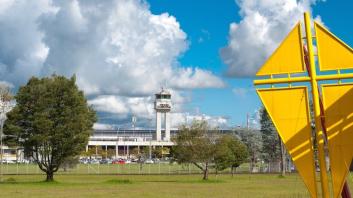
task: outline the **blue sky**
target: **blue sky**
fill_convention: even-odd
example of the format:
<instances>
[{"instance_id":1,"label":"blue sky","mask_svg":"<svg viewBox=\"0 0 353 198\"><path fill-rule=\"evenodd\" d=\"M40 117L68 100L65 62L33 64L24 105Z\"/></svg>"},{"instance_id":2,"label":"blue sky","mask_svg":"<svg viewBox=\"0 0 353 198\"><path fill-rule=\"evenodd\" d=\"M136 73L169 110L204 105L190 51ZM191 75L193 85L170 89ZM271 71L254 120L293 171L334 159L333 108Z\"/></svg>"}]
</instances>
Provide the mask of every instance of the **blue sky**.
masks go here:
<instances>
[{"instance_id":1,"label":"blue sky","mask_svg":"<svg viewBox=\"0 0 353 198\"><path fill-rule=\"evenodd\" d=\"M204 1L201 3L198 1L186 1L188 0L175 1L151 0L149 2L153 13L160 13L167 12L176 17L180 23L181 27L188 35L188 39L190 43L190 48L180 59L181 65L194 66L199 66L206 69L211 70L216 74L220 76L227 82L228 86L221 89L202 89L193 91L193 100L190 106L199 106L200 112L214 116L221 115L225 116L230 119L232 125L245 124L247 112L252 113L257 109L260 104L254 93L250 93L250 95L240 97L232 92L232 87L241 87L247 89L251 89L253 80L244 78L238 79L226 77L224 74L227 67L221 60L219 49L227 45L227 41L230 23L241 20L238 14L239 9L237 5L233 0L213 1Z\"/></svg>"},{"instance_id":2,"label":"blue sky","mask_svg":"<svg viewBox=\"0 0 353 198\"><path fill-rule=\"evenodd\" d=\"M254 90L252 85L253 77L244 78L228 77L224 75L227 66L222 60L219 53L220 48L226 46L228 41L229 24L233 22L239 22L241 18L238 13L239 9L238 5L232 0L215 1L207 0L203 2L182 0L174 1L154 0L150 0L151 9L153 13L157 13L168 12L177 18L181 25L184 31L188 34L188 38L191 43L190 48L180 59L182 65L199 65L214 72L221 77L227 82L228 86L223 89L205 89L192 91L194 99L192 105L199 106L201 111L207 114L214 115L224 115L230 118L232 125L245 125L247 113L254 114L254 111L262 105ZM325 25L336 35L352 47L353 45L353 13L352 15L353 2L348 0L332 1L328 0L324 2L318 2L313 7L313 15L320 15ZM243 88L249 91L243 94L236 94L231 90L234 88ZM199 42L201 37L203 42Z\"/></svg>"},{"instance_id":3,"label":"blue sky","mask_svg":"<svg viewBox=\"0 0 353 198\"><path fill-rule=\"evenodd\" d=\"M301 19L304 11L312 11L312 17L318 20L349 45L353 45L353 25L352 2L348 0L244 0L198 1L176 0L108 0L104 1L86 0L61 1L56 0L0 0L0 83L5 83L13 87L14 92L32 76L47 76L53 73L69 76L76 74L78 86L86 93L88 103L96 108L99 116L97 127L105 128L113 125L128 126L132 116L136 116L140 127L154 127L153 94L160 90L160 86L166 86L173 93L173 112L172 119L174 128L188 120L204 118L214 125L229 126L245 125L247 112L253 116L261 104L252 85L255 73L291 29L297 21Z\"/></svg>"},{"instance_id":4,"label":"blue sky","mask_svg":"<svg viewBox=\"0 0 353 198\"><path fill-rule=\"evenodd\" d=\"M223 76L227 66L223 63L219 54L220 48L226 46L230 22L239 21L240 17L237 13L239 9L233 0L225 0L221 3L217 1L204 1L201 3L197 1L170 1L150 0L151 11L156 14L160 13L167 12L176 17L180 23L181 27L188 35L188 39L190 43L190 48L180 59L181 65L192 66L198 66L212 71L223 78L227 82L228 86L221 89L202 89L193 91L193 102L188 105L198 107L200 112L214 116L221 115L231 119L232 124L245 124L246 112L254 112L259 105L259 100L255 97L250 97L251 101L246 96L239 97L233 94L232 87L236 86L238 87L251 88L251 79L234 79Z\"/></svg>"}]
</instances>

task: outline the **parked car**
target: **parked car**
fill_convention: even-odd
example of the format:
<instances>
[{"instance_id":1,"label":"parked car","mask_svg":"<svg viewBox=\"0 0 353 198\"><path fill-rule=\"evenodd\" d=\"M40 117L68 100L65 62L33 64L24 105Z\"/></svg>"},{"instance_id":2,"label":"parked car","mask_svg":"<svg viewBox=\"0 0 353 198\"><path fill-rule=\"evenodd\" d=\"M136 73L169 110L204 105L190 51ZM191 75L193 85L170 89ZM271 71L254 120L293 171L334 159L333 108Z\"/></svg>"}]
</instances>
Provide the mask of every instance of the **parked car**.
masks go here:
<instances>
[{"instance_id":1,"label":"parked car","mask_svg":"<svg viewBox=\"0 0 353 198\"><path fill-rule=\"evenodd\" d=\"M144 163L149 164L153 164L155 162L151 159L148 159L144 161L146 162Z\"/></svg>"},{"instance_id":2,"label":"parked car","mask_svg":"<svg viewBox=\"0 0 353 198\"><path fill-rule=\"evenodd\" d=\"M125 164L125 160L123 159L116 159L118 160L114 160L113 159L112 164Z\"/></svg>"},{"instance_id":3,"label":"parked car","mask_svg":"<svg viewBox=\"0 0 353 198\"><path fill-rule=\"evenodd\" d=\"M95 159L93 159L88 162L91 164L99 164L99 160Z\"/></svg>"},{"instance_id":4,"label":"parked car","mask_svg":"<svg viewBox=\"0 0 353 198\"><path fill-rule=\"evenodd\" d=\"M108 164L108 160L104 159L103 159L98 162L101 164Z\"/></svg>"}]
</instances>

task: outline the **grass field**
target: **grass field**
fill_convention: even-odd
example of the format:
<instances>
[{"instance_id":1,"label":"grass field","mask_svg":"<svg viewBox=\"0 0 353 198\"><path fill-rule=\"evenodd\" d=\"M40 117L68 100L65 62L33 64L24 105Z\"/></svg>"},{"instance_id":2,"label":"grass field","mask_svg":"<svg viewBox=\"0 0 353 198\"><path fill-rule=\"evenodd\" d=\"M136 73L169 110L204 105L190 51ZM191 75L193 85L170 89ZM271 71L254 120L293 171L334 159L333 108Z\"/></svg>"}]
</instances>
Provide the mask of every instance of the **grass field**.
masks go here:
<instances>
[{"instance_id":1,"label":"grass field","mask_svg":"<svg viewBox=\"0 0 353 198\"><path fill-rule=\"evenodd\" d=\"M55 178L56 182L50 183L42 182L44 175L6 175L4 183L0 184L1 192L0 197L27 197L31 198L44 197L66 197L70 198L91 197L113 197L136 198L159 198L163 197L168 198L226 198L230 197L251 198L269 197L276 198L286 198L309 197L298 175L293 174L284 178L279 178L278 175L258 175L240 174L233 177L229 175L210 176L210 180L205 182L201 180L201 175L57 175Z\"/></svg>"},{"instance_id":2,"label":"grass field","mask_svg":"<svg viewBox=\"0 0 353 198\"><path fill-rule=\"evenodd\" d=\"M145 165L142 174L148 174L146 175L135 174L138 168L137 165L123 166L99 165L100 174L97 170L98 165L81 165L75 169L66 172L60 171L55 176L55 182L49 183L43 182L45 176L40 171L38 172L35 165L8 165L3 167L3 171L9 173L3 176L3 181L0 185L0 197L27 197L31 198L52 197L78 198L83 197L106 197L139 198L224 198L232 197L247 198L289 198L310 197L303 183L297 174L289 174L285 177L281 178L276 174L237 174L232 178L230 174L210 175L209 181L202 181L202 174L192 174L188 175L187 173L197 173L197 170L188 166L172 165L173 167L167 164L161 165L156 164L150 165ZM170 171L170 174L156 175L158 171L162 172L166 172ZM126 175L130 167L130 173L136 175ZM16 175L14 171L18 171L22 174ZM33 175L25 175L25 171ZM353 187L350 179L350 187ZM90 169L94 169L94 171L89 172Z\"/></svg>"}]
</instances>

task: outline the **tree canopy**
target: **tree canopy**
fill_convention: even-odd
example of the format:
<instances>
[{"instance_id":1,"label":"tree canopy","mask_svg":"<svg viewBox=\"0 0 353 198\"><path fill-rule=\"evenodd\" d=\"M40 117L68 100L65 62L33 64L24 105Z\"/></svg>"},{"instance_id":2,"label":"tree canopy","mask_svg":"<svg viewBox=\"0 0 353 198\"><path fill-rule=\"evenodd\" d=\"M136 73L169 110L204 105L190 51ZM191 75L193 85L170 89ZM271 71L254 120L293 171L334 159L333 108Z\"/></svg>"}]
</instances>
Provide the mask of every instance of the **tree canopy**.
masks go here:
<instances>
[{"instance_id":1,"label":"tree canopy","mask_svg":"<svg viewBox=\"0 0 353 198\"><path fill-rule=\"evenodd\" d=\"M223 170L227 168L231 167L232 173L233 174L234 173L234 169L238 167L248 159L248 151L246 145L245 145L238 139L235 136L231 135L223 135L216 141L215 156L215 166L216 170Z\"/></svg>"},{"instance_id":2,"label":"tree canopy","mask_svg":"<svg viewBox=\"0 0 353 198\"><path fill-rule=\"evenodd\" d=\"M209 125L204 121L195 121L189 126L183 125L180 129L178 135L174 139L176 146L172 148L173 156L178 163L191 163L203 171L203 179L208 179L208 176L210 163L213 163L214 159L215 145L216 138L215 134L211 132Z\"/></svg>"},{"instance_id":3,"label":"tree canopy","mask_svg":"<svg viewBox=\"0 0 353 198\"><path fill-rule=\"evenodd\" d=\"M193 164L203 172L203 179L208 179L209 168L214 168L217 170L223 170L230 167L234 169L247 160L248 156L247 147L236 137L230 134L226 135L219 132L219 130L212 128L204 121L195 121L189 126L185 125L181 127L178 134L174 139L176 146L172 148L172 155L178 163L189 163Z\"/></svg>"},{"instance_id":4,"label":"tree canopy","mask_svg":"<svg viewBox=\"0 0 353 198\"><path fill-rule=\"evenodd\" d=\"M263 144L262 140L261 135L257 130L251 129L241 129L236 131L237 135L239 136L241 141L246 145L249 154L250 166L250 170L252 173L255 164L256 164L257 161L263 157L262 154L262 144Z\"/></svg>"},{"instance_id":5,"label":"tree canopy","mask_svg":"<svg viewBox=\"0 0 353 198\"><path fill-rule=\"evenodd\" d=\"M21 86L15 97L17 105L7 114L8 119L5 125L5 134L17 137L15 138L8 138L8 142L16 143L23 147L26 155L32 157L38 165L40 169L47 174L47 181L52 181L54 174L65 160L71 158L80 154L85 147L92 132L93 124L96 120L95 110L88 106L83 92L79 90L75 83L75 75L69 79L62 76L53 75L52 77L38 78L32 77L25 86Z\"/></svg>"},{"instance_id":6,"label":"tree canopy","mask_svg":"<svg viewBox=\"0 0 353 198\"><path fill-rule=\"evenodd\" d=\"M277 132L265 108L263 107L260 112L260 121L261 127L260 132L261 130L263 144L262 149L263 147L263 153L265 161L270 162L278 161L279 160L281 155L280 148L280 140Z\"/></svg>"}]
</instances>

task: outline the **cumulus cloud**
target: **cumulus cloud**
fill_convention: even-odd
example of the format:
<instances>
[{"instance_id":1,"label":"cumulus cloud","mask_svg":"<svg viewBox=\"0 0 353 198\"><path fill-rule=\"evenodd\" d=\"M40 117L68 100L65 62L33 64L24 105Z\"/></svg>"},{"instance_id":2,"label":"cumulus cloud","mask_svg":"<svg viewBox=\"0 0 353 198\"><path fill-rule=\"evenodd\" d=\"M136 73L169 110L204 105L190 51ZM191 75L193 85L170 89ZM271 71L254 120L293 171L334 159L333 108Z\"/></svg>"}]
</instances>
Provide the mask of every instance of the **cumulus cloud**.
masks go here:
<instances>
[{"instance_id":1,"label":"cumulus cloud","mask_svg":"<svg viewBox=\"0 0 353 198\"><path fill-rule=\"evenodd\" d=\"M93 127L95 130L110 130L114 129L114 126L110 124L96 123L95 123Z\"/></svg>"},{"instance_id":2,"label":"cumulus cloud","mask_svg":"<svg viewBox=\"0 0 353 198\"><path fill-rule=\"evenodd\" d=\"M42 41L43 36L43 32L39 31L37 21L39 16L43 14L56 11L49 5L48 0L28 1L1 0L0 5L0 73L0 77L1 79L12 83L16 85L23 83L32 75L38 75L43 66L43 63L48 53L48 49Z\"/></svg>"},{"instance_id":3,"label":"cumulus cloud","mask_svg":"<svg viewBox=\"0 0 353 198\"><path fill-rule=\"evenodd\" d=\"M202 120L207 121L210 126L215 128L217 127L222 129L230 127L229 126L229 122L228 118L221 116L211 116L203 114L199 115L192 115L188 113L180 113L172 112L171 115L171 128L174 129L178 129L180 126L185 125L189 125L194 121L200 121ZM124 124L120 124L95 123L93 128L96 129L101 130L105 130L121 128L128 128L132 126L131 120L127 120ZM145 129L146 128L153 128L155 124L155 117L151 117L147 123L146 120L143 120L137 119L137 125L136 129L141 127L139 126L143 125ZM255 121L252 121L255 123L252 125L256 125ZM164 119L163 116L162 119ZM162 127L164 127L163 124Z\"/></svg>"},{"instance_id":4,"label":"cumulus cloud","mask_svg":"<svg viewBox=\"0 0 353 198\"><path fill-rule=\"evenodd\" d=\"M101 95L88 101L89 104L93 106L96 110L107 113L103 116L107 116L111 119L115 119L115 123L120 123L119 127L131 127L131 120L132 116L137 116L137 122L136 126L155 127L155 119L156 117L154 107L153 105L154 99L153 97L130 97L110 95ZM190 124L194 120L204 120L208 122L212 127L225 127L229 124L228 119L222 116L212 116L204 114L200 114L199 112L191 113L187 112L184 108L184 105L189 102L189 96L181 94L181 92L172 91L172 100L171 123L172 128L177 128L183 124ZM99 123L105 126L103 128L108 126L113 128L117 126L109 122L107 123ZM97 124L97 130L101 125Z\"/></svg>"},{"instance_id":5,"label":"cumulus cloud","mask_svg":"<svg viewBox=\"0 0 353 198\"><path fill-rule=\"evenodd\" d=\"M194 69L190 68L186 68L182 69L179 69L178 74L170 79L171 82L170 85L175 88L184 89L189 88L189 89L201 87L210 87L221 88L225 86L225 84L222 80L215 76L209 71L200 69L198 68Z\"/></svg>"},{"instance_id":6,"label":"cumulus cloud","mask_svg":"<svg viewBox=\"0 0 353 198\"><path fill-rule=\"evenodd\" d=\"M238 87L240 88L233 88L232 90L233 94L235 94L237 96L241 97L245 97L246 95L247 94L248 94L250 90L246 88Z\"/></svg>"},{"instance_id":7,"label":"cumulus cloud","mask_svg":"<svg viewBox=\"0 0 353 198\"><path fill-rule=\"evenodd\" d=\"M130 96L147 96L157 91L171 79L175 79L168 86L182 89L197 88L220 87L224 82L210 72L199 69L185 68L178 67L177 58L188 49L187 35L181 28L176 18L166 13L155 15L150 12L148 4L143 1L133 0L105 1L97 4L90 1L75 1L58 1L53 5L60 8L58 12L48 14L42 17L40 27L44 34L44 41L50 50L44 65L43 74L49 74L54 72L66 75L76 73L79 85L88 93L95 94L100 93ZM182 84L177 82L182 80L187 80Z\"/></svg>"},{"instance_id":8,"label":"cumulus cloud","mask_svg":"<svg viewBox=\"0 0 353 198\"><path fill-rule=\"evenodd\" d=\"M199 121L203 120L208 122L208 124L212 127L218 127L223 128L229 125L228 120L228 118L221 116L213 116L202 114L198 114L180 113L173 113L171 116L174 118L171 120L171 124L173 128L177 128L182 125L186 124L187 125L191 124L194 121Z\"/></svg>"},{"instance_id":9,"label":"cumulus cloud","mask_svg":"<svg viewBox=\"0 0 353 198\"><path fill-rule=\"evenodd\" d=\"M239 13L242 19L239 23L230 23L229 38L228 44L226 47L222 48L220 53L223 60L228 66L227 75L235 77L245 77L254 76L258 69L270 55L284 38L296 23L303 18L303 13L306 11L311 11L311 6L315 4L317 0L237 0L236 2L240 8L240 12ZM317 19L321 19L318 15Z\"/></svg>"},{"instance_id":10,"label":"cumulus cloud","mask_svg":"<svg viewBox=\"0 0 353 198\"><path fill-rule=\"evenodd\" d=\"M76 74L80 87L90 94L113 94L129 96L146 96L157 91L171 79L175 79L168 85L172 88L183 89L220 87L224 85L223 81L207 70L180 67L177 59L188 49L187 35L180 27L179 23L174 16L164 13L156 15L149 10L149 6L145 1L135 0L90 1L82 0L65 1L33 0L26 1L2 0L0 12L0 39L1 43L0 56L0 77L17 85L24 82L32 75L48 75L55 73L69 76ZM178 83L179 79L186 80L182 83Z\"/></svg>"},{"instance_id":11,"label":"cumulus cloud","mask_svg":"<svg viewBox=\"0 0 353 198\"><path fill-rule=\"evenodd\" d=\"M198 68L186 67L181 66L178 59L188 48L187 34L182 30L176 18L168 13L156 14L151 13L148 3L142 0L109 0L105 1L85 0L62 1L56 0L30 0L26 1L6 0L0 0L0 79L14 84L16 87L26 82L30 76L45 76L55 73L61 75L69 76L76 74L78 86L91 98L89 102L99 111L117 115L122 118L134 114L150 118L153 110L153 102L151 98L161 87L167 85L173 92L176 101L175 110L182 111L182 104L190 98L184 98L183 91L198 88L217 88L225 86L222 80L209 71Z\"/></svg>"},{"instance_id":12,"label":"cumulus cloud","mask_svg":"<svg viewBox=\"0 0 353 198\"><path fill-rule=\"evenodd\" d=\"M133 116L137 116L141 118L151 119L155 116L154 105L154 97L150 96L144 97L140 97L109 95L100 95L87 101L92 106L97 110L103 112L119 115L117 116L124 119ZM191 101L187 94L183 94L179 91L171 91L172 97L172 111L179 113L184 111L183 105Z\"/></svg>"}]
</instances>

